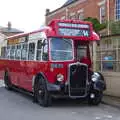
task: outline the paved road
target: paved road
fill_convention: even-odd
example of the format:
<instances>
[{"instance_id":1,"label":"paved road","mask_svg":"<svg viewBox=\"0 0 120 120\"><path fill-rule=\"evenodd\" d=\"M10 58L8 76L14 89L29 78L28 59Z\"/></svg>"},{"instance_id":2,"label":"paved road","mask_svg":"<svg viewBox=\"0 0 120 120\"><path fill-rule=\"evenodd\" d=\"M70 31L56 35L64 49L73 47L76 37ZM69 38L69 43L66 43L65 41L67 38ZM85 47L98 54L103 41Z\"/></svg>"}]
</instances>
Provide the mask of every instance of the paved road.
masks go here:
<instances>
[{"instance_id":1,"label":"paved road","mask_svg":"<svg viewBox=\"0 0 120 120\"><path fill-rule=\"evenodd\" d=\"M4 85L4 81L2 80L0 80L0 87L3 87Z\"/></svg>"},{"instance_id":2,"label":"paved road","mask_svg":"<svg viewBox=\"0 0 120 120\"><path fill-rule=\"evenodd\" d=\"M40 107L38 104L32 103L32 97L18 92L12 91L7 91L1 84L0 91L0 120L120 120L120 110L116 108L101 104L97 107L98 106L88 106L87 104L83 103L78 103L78 101L57 100L56 101L55 100L52 107L46 108Z\"/></svg>"}]
</instances>

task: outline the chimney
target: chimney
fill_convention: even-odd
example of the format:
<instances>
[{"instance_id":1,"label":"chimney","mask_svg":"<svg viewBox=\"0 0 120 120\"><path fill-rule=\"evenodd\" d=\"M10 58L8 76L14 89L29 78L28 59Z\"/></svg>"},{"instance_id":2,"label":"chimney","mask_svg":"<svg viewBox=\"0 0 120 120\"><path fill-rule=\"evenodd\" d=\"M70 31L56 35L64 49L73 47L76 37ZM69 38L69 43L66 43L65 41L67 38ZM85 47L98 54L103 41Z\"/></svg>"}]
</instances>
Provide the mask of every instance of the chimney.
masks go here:
<instances>
[{"instance_id":1,"label":"chimney","mask_svg":"<svg viewBox=\"0 0 120 120\"><path fill-rule=\"evenodd\" d=\"M46 9L46 14L47 16L50 12L50 9Z\"/></svg>"},{"instance_id":2,"label":"chimney","mask_svg":"<svg viewBox=\"0 0 120 120\"><path fill-rule=\"evenodd\" d=\"M12 25L11 24L10 20L9 22L8 20L8 24L7 27L8 25L8 30L10 30Z\"/></svg>"}]
</instances>

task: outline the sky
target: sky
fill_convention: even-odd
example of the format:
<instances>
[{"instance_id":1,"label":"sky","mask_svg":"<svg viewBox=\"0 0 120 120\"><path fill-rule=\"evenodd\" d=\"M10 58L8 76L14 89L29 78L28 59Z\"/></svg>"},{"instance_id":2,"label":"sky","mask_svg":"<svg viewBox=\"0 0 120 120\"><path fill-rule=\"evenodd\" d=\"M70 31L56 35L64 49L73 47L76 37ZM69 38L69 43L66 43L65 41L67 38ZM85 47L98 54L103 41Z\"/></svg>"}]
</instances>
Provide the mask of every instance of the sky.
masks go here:
<instances>
[{"instance_id":1,"label":"sky","mask_svg":"<svg viewBox=\"0 0 120 120\"><path fill-rule=\"evenodd\" d=\"M67 0L0 0L0 26L5 27L7 27L7 24L9 20L12 24L12 27L17 29L22 30L26 32L28 32L39 29L40 27L40 26L44 25L45 21L45 12L46 8L49 8L50 10L51 11L56 9L62 6Z\"/></svg>"}]
</instances>

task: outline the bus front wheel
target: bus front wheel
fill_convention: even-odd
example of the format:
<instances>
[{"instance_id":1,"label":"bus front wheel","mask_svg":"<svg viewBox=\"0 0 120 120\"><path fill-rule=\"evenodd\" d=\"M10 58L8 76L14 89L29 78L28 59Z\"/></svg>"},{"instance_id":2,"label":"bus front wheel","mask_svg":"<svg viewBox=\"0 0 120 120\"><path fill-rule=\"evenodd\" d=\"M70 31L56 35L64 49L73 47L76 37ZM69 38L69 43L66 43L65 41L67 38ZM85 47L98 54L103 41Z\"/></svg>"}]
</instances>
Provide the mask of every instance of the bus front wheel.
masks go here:
<instances>
[{"instance_id":1,"label":"bus front wheel","mask_svg":"<svg viewBox=\"0 0 120 120\"><path fill-rule=\"evenodd\" d=\"M10 80L10 78L8 72L5 72L4 76L4 80L5 88L9 90L13 89L12 88L12 84Z\"/></svg>"},{"instance_id":2,"label":"bus front wheel","mask_svg":"<svg viewBox=\"0 0 120 120\"><path fill-rule=\"evenodd\" d=\"M51 105L51 98L47 89L46 83L43 77L41 76L39 76L39 78L36 83L35 86L35 92L34 90L35 94L34 92L36 98L35 98L38 103L39 104L44 107L49 107L47 106Z\"/></svg>"}]
</instances>

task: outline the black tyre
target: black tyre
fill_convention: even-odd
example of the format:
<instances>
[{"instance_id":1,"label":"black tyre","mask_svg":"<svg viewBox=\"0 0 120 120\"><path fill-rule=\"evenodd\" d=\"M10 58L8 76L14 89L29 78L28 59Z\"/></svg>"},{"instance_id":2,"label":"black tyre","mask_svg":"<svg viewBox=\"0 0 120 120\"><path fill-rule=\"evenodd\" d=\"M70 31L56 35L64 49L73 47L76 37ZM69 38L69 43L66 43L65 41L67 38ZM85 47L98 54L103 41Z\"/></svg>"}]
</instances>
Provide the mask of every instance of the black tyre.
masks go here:
<instances>
[{"instance_id":1,"label":"black tyre","mask_svg":"<svg viewBox=\"0 0 120 120\"><path fill-rule=\"evenodd\" d=\"M91 105L99 105L101 103L103 95L103 92L97 91L94 92L95 97L94 98L90 98L90 97L89 95L88 103Z\"/></svg>"},{"instance_id":2,"label":"black tyre","mask_svg":"<svg viewBox=\"0 0 120 120\"><path fill-rule=\"evenodd\" d=\"M39 76L36 83L35 82L34 96L34 100L38 102L38 104L39 104L44 107L47 107L51 105L51 95L50 97L49 93L47 89L46 82L42 76Z\"/></svg>"},{"instance_id":3,"label":"black tyre","mask_svg":"<svg viewBox=\"0 0 120 120\"><path fill-rule=\"evenodd\" d=\"M12 88L12 84L10 80L10 78L8 72L5 72L4 76L4 80L5 88L9 90L13 89Z\"/></svg>"}]
</instances>

